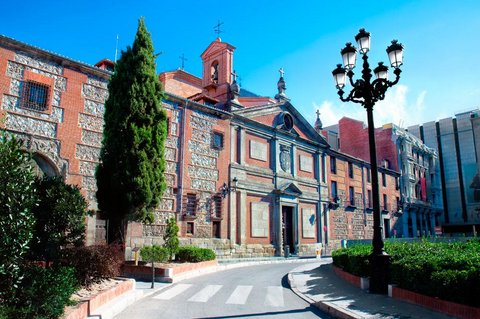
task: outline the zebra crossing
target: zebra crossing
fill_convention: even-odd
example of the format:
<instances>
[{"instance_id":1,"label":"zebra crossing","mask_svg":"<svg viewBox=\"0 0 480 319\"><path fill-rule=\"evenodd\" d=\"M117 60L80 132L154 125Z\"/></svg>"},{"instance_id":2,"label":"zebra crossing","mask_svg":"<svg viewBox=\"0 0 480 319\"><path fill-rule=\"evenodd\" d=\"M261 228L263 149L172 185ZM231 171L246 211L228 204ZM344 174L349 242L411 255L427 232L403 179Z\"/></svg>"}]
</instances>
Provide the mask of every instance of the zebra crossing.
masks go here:
<instances>
[{"instance_id":1,"label":"zebra crossing","mask_svg":"<svg viewBox=\"0 0 480 319\"><path fill-rule=\"evenodd\" d=\"M199 285L178 283L167 289L152 297L154 299L167 301L177 297L186 298L187 302L206 303L216 296L221 291L228 295L225 304L238 305L245 305L252 294L252 291L257 290L258 295L264 296L264 305L271 307L284 307L284 287L279 286L256 287L249 285L238 285L232 291L232 287L225 287L222 285Z\"/></svg>"}]
</instances>

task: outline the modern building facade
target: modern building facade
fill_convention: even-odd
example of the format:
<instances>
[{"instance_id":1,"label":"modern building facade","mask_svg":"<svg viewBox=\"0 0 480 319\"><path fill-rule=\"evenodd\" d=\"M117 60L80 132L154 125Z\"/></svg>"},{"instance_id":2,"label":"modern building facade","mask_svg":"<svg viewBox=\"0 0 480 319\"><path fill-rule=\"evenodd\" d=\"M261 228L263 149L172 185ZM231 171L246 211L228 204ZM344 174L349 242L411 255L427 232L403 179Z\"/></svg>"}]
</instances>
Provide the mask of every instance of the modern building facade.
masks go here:
<instances>
[{"instance_id":1,"label":"modern building facade","mask_svg":"<svg viewBox=\"0 0 480 319\"><path fill-rule=\"evenodd\" d=\"M428 146L436 150L439 155L439 165L442 191L441 198L445 210L440 216L445 234L463 234L472 235L477 233L480 229L480 185L479 164L480 110L474 109L466 112L459 113L452 117L408 127L408 131Z\"/></svg>"}]
</instances>

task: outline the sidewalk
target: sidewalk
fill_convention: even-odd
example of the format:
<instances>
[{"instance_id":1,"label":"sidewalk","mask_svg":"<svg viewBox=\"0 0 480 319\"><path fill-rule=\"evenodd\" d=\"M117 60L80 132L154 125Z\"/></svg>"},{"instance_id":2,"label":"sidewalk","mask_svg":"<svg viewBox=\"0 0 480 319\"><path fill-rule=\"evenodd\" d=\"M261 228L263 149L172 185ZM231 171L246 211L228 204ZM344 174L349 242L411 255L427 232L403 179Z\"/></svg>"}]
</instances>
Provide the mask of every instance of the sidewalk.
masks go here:
<instances>
[{"instance_id":1,"label":"sidewalk","mask_svg":"<svg viewBox=\"0 0 480 319\"><path fill-rule=\"evenodd\" d=\"M321 263L309 263L298 267L289 273L288 278L291 287L294 292L308 302L322 310L337 318L386 318L390 319L397 318L406 319L410 318L427 319L441 319L454 318L428 309L391 298L385 295L371 294L364 291L339 278L333 271L331 262L331 258L323 258Z\"/></svg>"}]
</instances>

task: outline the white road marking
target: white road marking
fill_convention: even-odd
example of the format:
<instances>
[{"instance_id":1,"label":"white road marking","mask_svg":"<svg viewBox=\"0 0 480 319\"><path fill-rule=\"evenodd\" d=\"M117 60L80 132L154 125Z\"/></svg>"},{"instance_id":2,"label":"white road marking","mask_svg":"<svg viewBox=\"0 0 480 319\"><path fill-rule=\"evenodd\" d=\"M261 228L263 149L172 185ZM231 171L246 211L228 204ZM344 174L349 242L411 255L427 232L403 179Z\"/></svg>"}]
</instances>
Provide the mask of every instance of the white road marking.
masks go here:
<instances>
[{"instance_id":1,"label":"white road marking","mask_svg":"<svg viewBox=\"0 0 480 319\"><path fill-rule=\"evenodd\" d=\"M189 299L188 300L188 301L197 302L206 302L218 292L223 286L221 285L208 285Z\"/></svg>"},{"instance_id":2,"label":"white road marking","mask_svg":"<svg viewBox=\"0 0 480 319\"><path fill-rule=\"evenodd\" d=\"M192 286L192 284L178 284L173 287L153 297L153 299L168 300L169 300L183 292Z\"/></svg>"},{"instance_id":3,"label":"white road marking","mask_svg":"<svg viewBox=\"0 0 480 319\"><path fill-rule=\"evenodd\" d=\"M243 286L239 286L238 285L229 298L226 302L226 304L237 304L241 305L245 304L250 293L253 287L254 286Z\"/></svg>"},{"instance_id":4,"label":"white road marking","mask_svg":"<svg viewBox=\"0 0 480 319\"><path fill-rule=\"evenodd\" d=\"M265 302L264 305L274 307L283 307L284 305L284 301L283 292L284 288L280 286L268 286L267 289L267 294L265 298Z\"/></svg>"}]
</instances>

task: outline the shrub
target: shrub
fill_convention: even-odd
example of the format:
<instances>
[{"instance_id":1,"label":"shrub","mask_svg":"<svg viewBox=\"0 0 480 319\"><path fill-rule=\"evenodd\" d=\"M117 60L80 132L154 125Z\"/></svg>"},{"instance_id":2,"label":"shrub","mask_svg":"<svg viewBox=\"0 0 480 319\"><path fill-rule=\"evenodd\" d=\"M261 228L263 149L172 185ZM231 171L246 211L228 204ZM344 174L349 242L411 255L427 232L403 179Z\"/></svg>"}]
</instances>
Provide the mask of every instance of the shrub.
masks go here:
<instances>
[{"instance_id":1,"label":"shrub","mask_svg":"<svg viewBox=\"0 0 480 319\"><path fill-rule=\"evenodd\" d=\"M386 243L385 249L391 257L391 282L396 284L400 287L411 291L450 301L461 303L473 306L477 306L480 293L480 240L472 240L467 242L435 243L424 241L416 243L408 243L402 242ZM354 246L347 249L342 249L332 252L333 261L335 265L355 275L361 276L368 267L368 250L370 246Z\"/></svg>"},{"instance_id":2,"label":"shrub","mask_svg":"<svg viewBox=\"0 0 480 319\"><path fill-rule=\"evenodd\" d=\"M167 249L158 245L154 245L150 246L146 246L140 249L140 255L143 261L148 262L166 262L169 258L169 253Z\"/></svg>"},{"instance_id":3,"label":"shrub","mask_svg":"<svg viewBox=\"0 0 480 319\"><path fill-rule=\"evenodd\" d=\"M0 129L0 227L1 231L0 250L0 305L3 298L8 298L14 291L22 276L20 265L29 247L29 243L31 239L34 225L34 219L32 209L36 203L36 197L34 185L35 178L29 164L30 156L21 149L21 142Z\"/></svg>"},{"instance_id":4,"label":"shrub","mask_svg":"<svg viewBox=\"0 0 480 319\"><path fill-rule=\"evenodd\" d=\"M176 260L180 262L200 262L204 261L213 260L217 257L212 249L193 247L188 246L186 247L180 247L176 255Z\"/></svg>"},{"instance_id":5,"label":"shrub","mask_svg":"<svg viewBox=\"0 0 480 319\"><path fill-rule=\"evenodd\" d=\"M103 279L115 277L120 275L121 267L123 263L123 255L119 245L93 245L95 246L69 248L62 251L61 265L70 266L75 269L75 275L80 284L84 286L88 286Z\"/></svg>"},{"instance_id":6,"label":"shrub","mask_svg":"<svg viewBox=\"0 0 480 319\"><path fill-rule=\"evenodd\" d=\"M166 231L163 237L164 241L164 246L167 250L168 254L168 260L172 260L174 254L178 251L179 243L178 234L179 228L176 222L176 218L172 218L168 219L167 224Z\"/></svg>"},{"instance_id":7,"label":"shrub","mask_svg":"<svg viewBox=\"0 0 480 319\"><path fill-rule=\"evenodd\" d=\"M29 266L25 271L25 276L23 279L20 287L12 297L5 303L4 314L7 318L28 319L32 318L43 319L54 319L58 318L63 314L65 306L73 304L70 300L70 296L78 288L78 283L75 278L74 269L66 267L45 268L34 266Z\"/></svg>"},{"instance_id":8,"label":"shrub","mask_svg":"<svg viewBox=\"0 0 480 319\"><path fill-rule=\"evenodd\" d=\"M76 186L66 184L62 177L47 177L41 179L37 179L36 185L39 201L38 205L33 210L36 221L34 232L34 236L31 247L30 258L36 260L54 261L58 258L61 247L72 246L70 245L79 246L83 245L86 226L85 219L86 221L88 203L82 195L79 188Z\"/></svg>"},{"instance_id":9,"label":"shrub","mask_svg":"<svg viewBox=\"0 0 480 319\"><path fill-rule=\"evenodd\" d=\"M367 245L357 245L347 248L340 249L332 252L333 264L345 271L361 277L368 277L370 273L369 258L370 253L371 255L371 246Z\"/></svg>"}]
</instances>

